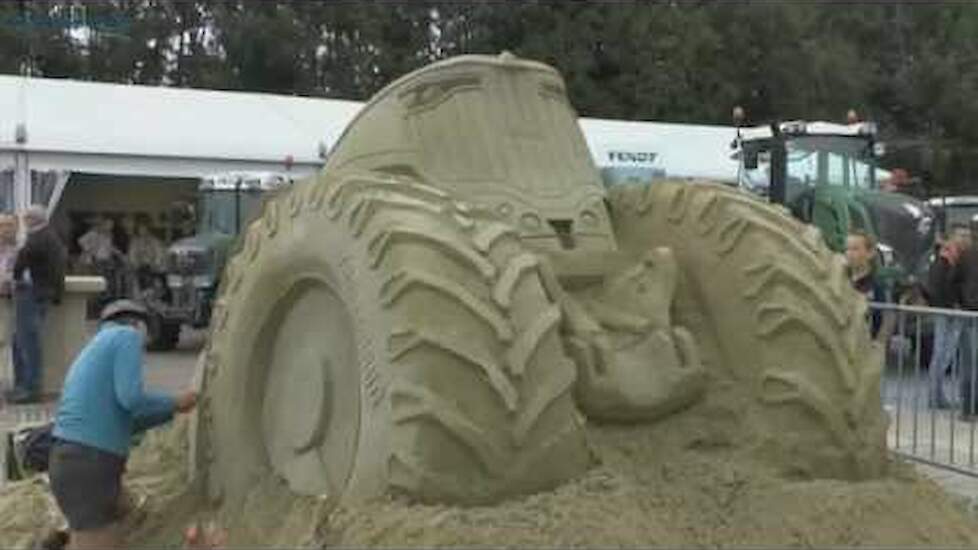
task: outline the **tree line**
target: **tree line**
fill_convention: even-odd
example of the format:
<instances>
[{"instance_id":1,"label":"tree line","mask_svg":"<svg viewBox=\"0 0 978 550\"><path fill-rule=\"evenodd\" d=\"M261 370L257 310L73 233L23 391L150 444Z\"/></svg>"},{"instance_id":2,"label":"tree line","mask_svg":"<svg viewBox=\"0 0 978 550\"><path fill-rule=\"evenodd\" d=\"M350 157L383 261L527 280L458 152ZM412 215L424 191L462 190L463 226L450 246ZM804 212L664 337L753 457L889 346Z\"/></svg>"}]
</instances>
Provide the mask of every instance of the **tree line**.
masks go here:
<instances>
[{"instance_id":1,"label":"tree line","mask_svg":"<svg viewBox=\"0 0 978 550\"><path fill-rule=\"evenodd\" d=\"M932 192L978 192L978 5L967 3L878 3L856 4L704 0L649 2L365 2L290 0L117 0L87 1L24 0L0 3L0 73L154 85L251 91L364 100L394 78L435 60L465 53L497 53L504 50L553 65L564 74L572 101L582 116L730 125L732 107L742 105L753 122L796 118L843 121L849 108L878 123L889 150L884 165L909 169Z\"/></svg>"}]
</instances>

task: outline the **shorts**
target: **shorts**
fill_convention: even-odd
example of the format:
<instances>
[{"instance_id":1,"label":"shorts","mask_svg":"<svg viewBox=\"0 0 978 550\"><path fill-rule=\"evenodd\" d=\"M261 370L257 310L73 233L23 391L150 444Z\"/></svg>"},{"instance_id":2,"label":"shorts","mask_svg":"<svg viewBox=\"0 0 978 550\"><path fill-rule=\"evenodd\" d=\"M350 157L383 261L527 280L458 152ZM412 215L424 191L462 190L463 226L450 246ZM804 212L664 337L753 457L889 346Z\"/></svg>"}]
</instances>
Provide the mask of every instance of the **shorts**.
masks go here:
<instances>
[{"instance_id":1,"label":"shorts","mask_svg":"<svg viewBox=\"0 0 978 550\"><path fill-rule=\"evenodd\" d=\"M49 466L50 487L59 507L66 518L70 529L78 531L94 530L109 526L120 518L120 507L121 483L126 461L123 457L86 445L57 439L52 448Z\"/></svg>"}]
</instances>

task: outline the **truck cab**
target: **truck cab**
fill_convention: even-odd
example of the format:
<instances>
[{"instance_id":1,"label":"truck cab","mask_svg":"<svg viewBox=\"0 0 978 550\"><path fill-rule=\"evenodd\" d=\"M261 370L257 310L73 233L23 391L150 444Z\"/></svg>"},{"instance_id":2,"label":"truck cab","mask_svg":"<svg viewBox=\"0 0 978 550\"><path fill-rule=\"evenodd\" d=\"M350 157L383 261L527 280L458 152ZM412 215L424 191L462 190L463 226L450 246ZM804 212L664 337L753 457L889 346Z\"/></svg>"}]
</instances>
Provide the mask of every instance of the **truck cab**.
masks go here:
<instances>
[{"instance_id":1,"label":"truck cab","mask_svg":"<svg viewBox=\"0 0 978 550\"><path fill-rule=\"evenodd\" d=\"M946 237L956 225L962 225L971 226L972 220L978 217L978 196L970 195L966 196L944 196L931 198L927 202L935 213L937 229L941 237Z\"/></svg>"}]
</instances>

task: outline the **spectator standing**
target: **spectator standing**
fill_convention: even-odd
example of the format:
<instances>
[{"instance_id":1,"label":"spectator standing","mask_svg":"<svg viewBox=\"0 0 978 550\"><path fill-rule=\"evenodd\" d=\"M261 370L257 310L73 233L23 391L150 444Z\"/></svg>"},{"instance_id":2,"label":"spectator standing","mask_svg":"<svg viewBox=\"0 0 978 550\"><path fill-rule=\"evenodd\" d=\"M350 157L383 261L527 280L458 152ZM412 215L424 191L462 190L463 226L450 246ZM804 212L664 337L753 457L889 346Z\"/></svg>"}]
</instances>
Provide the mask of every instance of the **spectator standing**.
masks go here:
<instances>
[{"instance_id":1,"label":"spectator standing","mask_svg":"<svg viewBox=\"0 0 978 550\"><path fill-rule=\"evenodd\" d=\"M910 178L909 174L905 169L897 168L892 170L890 176L881 182L881 190L885 192L896 193L901 192L903 188L910 184Z\"/></svg>"},{"instance_id":2,"label":"spectator standing","mask_svg":"<svg viewBox=\"0 0 978 550\"><path fill-rule=\"evenodd\" d=\"M16 255L13 272L13 288L15 308L15 325L13 357L15 382L15 388L10 398L13 403L24 403L36 401L40 398L42 359L41 337L48 308L51 304L59 304L63 294L67 252L54 230L48 224L46 209L42 206L35 205L28 208L24 215L27 237L24 245Z\"/></svg>"},{"instance_id":3,"label":"spectator standing","mask_svg":"<svg viewBox=\"0 0 978 550\"><path fill-rule=\"evenodd\" d=\"M953 228L949 239L943 243L931 266L928 277L929 305L936 308L952 309L961 306L960 286L954 284L954 279L962 254L971 244L971 233L967 225L961 224ZM944 391L944 377L949 367L951 367L958 352L963 322L962 318L939 315L935 318L934 331L934 349L928 369L928 403L931 408L949 408L950 404Z\"/></svg>"},{"instance_id":4,"label":"spectator standing","mask_svg":"<svg viewBox=\"0 0 978 550\"><path fill-rule=\"evenodd\" d=\"M159 272L163 270L163 265L165 250L161 241L155 236L150 228L144 223L136 225L135 236L130 242L128 257L130 262L137 270L141 268L147 268L155 272Z\"/></svg>"},{"instance_id":5,"label":"spectator standing","mask_svg":"<svg viewBox=\"0 0 978 550\"><path fill-rule=\"evenodd\" d=\"M877 276L874 263L876 246L873 238L865 232L859 231L854 231L847 238L845 254L852 286L870 302L889 302L889 294ZM883 318L879 311L871 311L870 316L870 322L871 336L875 339L880 336L883 323Z\"/></svg>"},{"instance_id":6,"label":"spectator standing","mask_svg":"<svg viewBox=\"0 0 978 550\"><path fill-rule=\"evenodd\" d=\"M78 243L82 251L81 258L82 263L97 266L102 263L109 263L117 252L113 239L113 233L114 223L111 218L105 217L98 219L93 227L81 237L79 238Z\"/></svg>"},{"instance_id":7,"label":"spectator standing","mask_svg":"<svg viewBox=\"0 0 978 550\"><path fill-rule=\"evenodd\" d=\"M976 398L978 379L976 375L976 352L978 352L978 323L973 319L965 319L961 325L960 352L961 362L959 382L959 392L962 402L962 416L966 419L973 419L978 411L978 402ZM978 311L978 249L972 239L972 245L965 248L961 254L951 280L951 290L959 297L962 309L970 311ZM978 229L978 216L971 219L970 230L973 237Z\"/></svg>"},{"instance_id":8,"label":"spectator standing","mask_svg":"<svg viewBox=\"0 0 978 550\"><path fill-rule=\"evenodd\" d=\"M113 242L116 249L120 251L123 255L128 255L132 238L135 234L135 223L133 217L129 215L122 215L119 219L119 223L114 225L113 234Z\"/></svg>"},{"instance_id":9,"label":"spectator standing","mask_svg":"<svg viewBox=\"0 0 978 550\"><path fill-rule=\"evenodd\" d=\"M141 223L136 226L135 234L130 243L128 258L130 265L135 271L138 290L141 292L152 287L154 282L164 271L165 249L162 243L153 233L146 223Z\"/></svg>"},{"instance_id":10,"label":"spectator standing","mask_svg":"<svg viewBox=\"0 0 978 550\"><path fill-rule=\"evenodd\" d=\"M124 257L114 243L114 222L109 216L104 216L97 221L95 226L83 235L78 241L82 252L80 260L83 265L91 266L96 274L106 279L106 290L97 301L100 305L126 294L128 290L125 286L123 269L124 265Z\"/></svg>"}]
</instances>

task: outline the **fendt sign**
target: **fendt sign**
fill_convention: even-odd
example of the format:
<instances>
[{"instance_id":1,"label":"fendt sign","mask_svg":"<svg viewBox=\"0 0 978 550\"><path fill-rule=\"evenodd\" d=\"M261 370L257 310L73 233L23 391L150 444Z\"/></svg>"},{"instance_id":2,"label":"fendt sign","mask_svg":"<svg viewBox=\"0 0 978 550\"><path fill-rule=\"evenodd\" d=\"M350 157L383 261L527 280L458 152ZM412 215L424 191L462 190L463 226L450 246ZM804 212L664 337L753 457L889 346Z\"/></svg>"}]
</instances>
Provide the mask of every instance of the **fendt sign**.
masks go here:
<instances>
[{"instance_id":1,"label":"fendt sign","mask_svg":"<svg viewBox=\"0 0 978 550\"><path fill-rule=\"evenodd\" d=\"M608 160L612 162L616 162L640 164L654 164L657 157L657 153L649 152L610 151L608 153Z\"/></svg>"}]
</instances>

